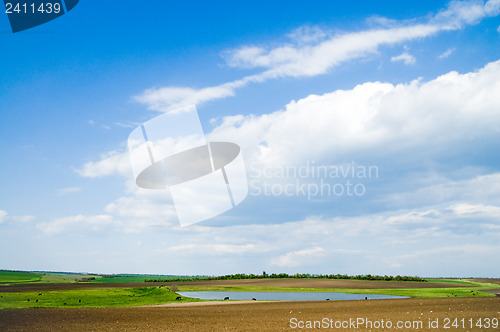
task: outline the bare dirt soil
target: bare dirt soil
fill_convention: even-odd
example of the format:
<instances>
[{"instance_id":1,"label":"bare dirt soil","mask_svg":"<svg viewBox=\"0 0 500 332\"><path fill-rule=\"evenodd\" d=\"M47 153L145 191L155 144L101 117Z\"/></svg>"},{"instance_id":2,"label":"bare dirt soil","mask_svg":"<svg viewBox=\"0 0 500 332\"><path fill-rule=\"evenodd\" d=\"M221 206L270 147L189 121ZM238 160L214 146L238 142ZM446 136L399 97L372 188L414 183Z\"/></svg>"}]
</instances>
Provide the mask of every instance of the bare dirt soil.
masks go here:
<instances>
[{"instance_id":1,"label":"bare dirt soil","mask_svg":"<svg viewBox=\"0 0 500 332\"><path fill-rule=\"evenodd\" d=\"M496 278L483 278L479 279L470 279L474 281L487 283L500 284L500 279Z\"/></svg>"},{"instance_id":2,"label":"bare dirt soil","mask_svg":"<svg viewBox=\"0 0 500 332\"><path fill-rule=\"evenodd\" d=\"M153 307L117 308L47 309L0 310L0 331L170 331L264 331L303 330L291 328L297 324L318 321L333 324L331 330L354 331L380 331L395 330L395 326L400 322L413 325L403 331L449 331L445 327L446 319L463 318L467 325L471 318L475 325L480 318L484 324L487 318L500 318L500 298L459 298L339 301L303 302L231 302L222 303L157 306ZM366 324L351 325L349 320L356 322L360 318L375 324L384 324L386 328L389 320L393 325L393 329L371 328ZM497 331L500 329L480 327L453 328L449 325L454 331ZM429 328L429 321L437 322L440 328ZM336 322L343 323L346 328L335 328Z\"/></svg>"},{"instance_id":3,"label":"bare dirt soil","mask_svg":"<svg viewBox=\"0 0 500 332\"><path fill-rule=\"evenodd\" d=\"M309 288L327 288L350 289L393 289L416 288L433 288L456 287L470 287L467 285L452 283L418 282L377 281L351 280L322 279L252 279L248 280L222 280L210 281L149 283L105 283L101 284L95 283L65 283L67 284L36 283L21 285L0 286L0 292L17 292L40 291L83 289L99 289L120 288L151 287L163 285L194 286L230 286L235 287L239 286L244 287L286 287Z\"/></svg>"}]
</instances>

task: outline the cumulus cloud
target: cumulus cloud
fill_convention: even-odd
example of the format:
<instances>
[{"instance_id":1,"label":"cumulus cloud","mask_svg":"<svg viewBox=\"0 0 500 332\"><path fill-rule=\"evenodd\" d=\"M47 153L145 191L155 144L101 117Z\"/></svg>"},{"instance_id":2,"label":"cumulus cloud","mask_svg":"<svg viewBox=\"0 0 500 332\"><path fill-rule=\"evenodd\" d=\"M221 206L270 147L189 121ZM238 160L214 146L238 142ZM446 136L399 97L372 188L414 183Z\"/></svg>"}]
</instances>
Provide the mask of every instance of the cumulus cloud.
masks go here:
<instances>
[{"instance_id":1,"label":"cumulus cloud","mask_svg":"<svg viewBox=\"0 0 500 332\"><path fill-rule=\"evenodd\" d=\"M363 156L377 161L395 154L410 156L420 149L425 149L427 154L435 157L446 151L459 152L462 146L456 144L474 139L477 144L499 134L495 126L500 120L500 100L497 96L500 86L497 78L500 73L500 61L496 61L475 72L463 74L451 72L428 82L417 81L395 85L377 82L370 82L359 85L350 90L339 90L319 96L311 95L303 99L291 102L282 110L260 116L227 117L209 135L211 140L230 139L243 147L246 159L266 165L287 165L310 160L351 161Z\"/></svg>"},{"instance_id":2,"label":"cumulus cloud","mask_svg":"<svg viewBox=\"0 0 500 332\"><path fill-rule=\"evenodd\" d=\"M128 185L130 193L126 196L120 197L105 207L105 213L113 216L119 226L121 232L130 233L140 233L149 229L161 227L174 227L178 226L178 221L175 208L171 198L169 192L165 190L149 190L137 188L133 182L129 180Z\"/></svg>"},{"instance_id":3,"label":"cumulus cloud","mask_svg":"<svg viewBox=\"0 0 500 332\"><path fill-rule=\"evenodd\" d=\"M123 175L128 176L132 174L129 157L128 153L114 150L102 155L100 160L96 162L88 162L84 164L81 168L73 170L80 176L85 177L93 178L115 174L119 174Z\"/></svg>"},{"instance_id":4,"label":"cumulus cloud","mask_svg":"<svg viewBox=\"0 0 500 332\"><path fill-rule=\"evenodd\" d=\"M248 45L223 53L228 66L245 69L254 68L264 69L262 72L231 82L215 86L197 89L186 87L165 87L148 89L134 98L147 105L149 109L165 112L173 110L178 107L194 103L199 105L208 101L233 96L236 90L250 83L255 83L283 77L308 77L325 74L333 68L345 62L366 57L377 52L381 46L398 44L420 38L428 37L443 31L455 30L460 29L467 25L475 24L486 17L499 15L500 9L499 0L491 0L483 4L476 1L453 1L443 10L423 23L413 21L385 24L390 27L376 28L348 33L332 34L317 27L302 27L289 34L290 42L279 46L271 47ZM414 57L404 52L399 57L408 64L414 63Z\"/></svg>"},{"instance_id":5,"label":"cumulus cloud","mask_svg":"<svg viewBox=\"0 0 500 332\"><path fill-rule=\"evenodd\" d=\"M391 57L391 61L393 62L402 61L407 65L412 65L416 63L416 58L412 55L406 52L405 52L401 54L400 55Z\"/></svg>"},{"instance_id":6,"label":"cumulus cloud","mask_svg":"<svg viewBox=\"0 0 500 332\"><path fill-rule=\"evenodd\" d=\"M451 72L428 82L419 80L396 85L378 82L367 82L348 90L338 90L321 95L312 95L297 101L292 101L282 110L260 116L250 115L224 116L208 136L211 141L227 140L238 143L241 147L246 162L264 166L286 166L313 160L318 162L339 163L362 159L377 162L379 166L397 168L397 162L405 163L421 150L430 160L451 152L455 155L466 154L473 139L476 150L499 134L498 124L500 120L500 100L497 96L500 89L500 83L497 78L500 74L500 61L496 61L475 72L462 74ZM104 155L100 161L86 163L78 172L82 176L93 177L114 174L130 175L128 153L113 151ZM394 201L407 199L404 193L398 193L399 197L393 197ZM385 160L391 160L391 165L382 164ZM427 186L420 177L420 185ZM430 190L428 197L435 197Z\"/></svg>"}]
</instances>

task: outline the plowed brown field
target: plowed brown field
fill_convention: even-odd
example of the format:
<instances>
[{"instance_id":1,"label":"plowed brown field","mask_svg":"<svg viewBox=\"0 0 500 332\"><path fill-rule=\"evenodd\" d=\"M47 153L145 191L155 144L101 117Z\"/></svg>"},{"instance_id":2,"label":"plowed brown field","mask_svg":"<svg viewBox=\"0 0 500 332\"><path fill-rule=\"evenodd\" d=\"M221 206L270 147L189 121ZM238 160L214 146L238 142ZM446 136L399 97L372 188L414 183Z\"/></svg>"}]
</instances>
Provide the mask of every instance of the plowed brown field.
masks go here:
<instances>
[{"instance_id":1,"label":"plowed brown field","mask_svg":"<svg viewBox=\"0 0 500 332\"><path fill-rule=\"evenodd\" d=\"M6 310L0 311L0 331L173 331L265 331L302 330L292 328L291 320L297 319L296 324L300 322L329 320L349 323L349 320L365 319L375 324L384 320L385 326L389 320L393 325L392 329L377 329L362 325L345 328L328 328L324 330L361 331L381 331L394 330L399 321L419 328L402 329L406 331L450 331L444 327L447 318L464 318L467 324L470 317L475 324L479 318L484 323L486 318L500 318L500 298L459 298L386 300L311 302L262 302L244 303L234 302L230 303L177 305L131 308L101 308ZM450 328L455 331L499 331L497 329L483 327L464 328ZM434 322L437 318L440 327L436 329L429 328L429 320Z\"/></svg>"}]
</instances>

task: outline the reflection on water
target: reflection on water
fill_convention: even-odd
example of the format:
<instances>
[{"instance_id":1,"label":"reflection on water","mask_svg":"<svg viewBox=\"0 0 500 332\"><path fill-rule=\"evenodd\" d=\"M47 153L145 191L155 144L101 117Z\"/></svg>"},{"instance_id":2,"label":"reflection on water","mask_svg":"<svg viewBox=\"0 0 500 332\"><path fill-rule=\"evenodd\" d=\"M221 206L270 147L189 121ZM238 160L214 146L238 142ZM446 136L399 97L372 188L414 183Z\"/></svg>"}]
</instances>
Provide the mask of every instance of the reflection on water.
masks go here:
<instances>
[{"instance_id":1,"label":"reflection on water","mask_svg":"<svg viewBox=\"0 0 500 332\"><path fill-rule=\"evenodd\" d=\"M226 297L235 300L252 300L253 297L257 300L268 300L291 301L321 301L329 299L330 300L352 300L375 299L390 299L409 298L404 296L381 295L375 294L356 294L327 292L252 292L230 291L188 291L184 292L177 292L182 296L207 300L222 300Z\"/></svg>"}]
</instances>

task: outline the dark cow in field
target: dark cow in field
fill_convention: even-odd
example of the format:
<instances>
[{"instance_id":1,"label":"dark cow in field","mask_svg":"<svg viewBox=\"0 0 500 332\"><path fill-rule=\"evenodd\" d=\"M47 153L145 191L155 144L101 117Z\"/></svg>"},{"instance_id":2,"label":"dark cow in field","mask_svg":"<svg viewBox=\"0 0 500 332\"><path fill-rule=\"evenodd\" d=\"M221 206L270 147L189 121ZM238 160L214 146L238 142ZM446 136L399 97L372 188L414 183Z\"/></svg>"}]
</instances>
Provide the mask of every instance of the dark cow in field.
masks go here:
<instances>
[{"instance_id":1,"label":"dark cow in field","mask_svg":"<svg viewBox=\"0 0 500 332\"><path fill-rule=\"evenodd\" d=\"M180 300L183 298L181 296L177 296L176 299L176 300Z\"/></svg>"},{"instance_id":2,"label":"dark cow in field","mask_svg":"<svg viewBox=\"0 0 500 332\"><path fill-rule=\"evenodd\" d=\"M326 301L330 301L329 297L328 299L327 297Z\"/></svg>"},{"instance_id":3,"label":"dark cow in field","mask_svg":"<svg viewBox=\"0 0 500 332\"><path fill-rule=\"evenodd\" d=\"M224 300L229 300L229 297L225 297Z\"/></svg>"},{"instance_id":4,"label":"dark cow in field","mask_svg":"<svg viewBox=\"0 0 500 332\"><path fill-rule=\"evenodd\" d=\"M253 301L256 301L256 298L252 298Z\"/></svg>"}]
</instances>

